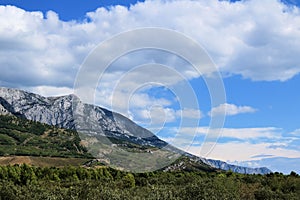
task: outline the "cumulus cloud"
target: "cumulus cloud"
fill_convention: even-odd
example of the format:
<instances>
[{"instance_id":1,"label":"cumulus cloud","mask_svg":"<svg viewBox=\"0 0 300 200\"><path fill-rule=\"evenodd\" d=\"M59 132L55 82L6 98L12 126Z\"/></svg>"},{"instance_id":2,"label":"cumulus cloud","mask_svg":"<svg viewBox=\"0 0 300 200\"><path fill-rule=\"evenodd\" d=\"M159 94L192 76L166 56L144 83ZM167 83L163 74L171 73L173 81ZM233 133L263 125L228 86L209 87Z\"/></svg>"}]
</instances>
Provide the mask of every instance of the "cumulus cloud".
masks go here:
<instances>
[{"instance_id":1,"label":"cumulus cloud","mask_svg":"<svg viewBox=\"0 0 300 200\"><path fill-rule=\"evenodd\" d=\"M49 11L45 16L40 12L28 12L12 6L0 6L0 38L1 48L0 52L1 80L18 85L37 86L42 85L71 87L79 67L87 53L100 42L118 33L129 29L150 26L168 28L185 33L204 46L223 72L231 74L240 74L245 77L255 80L287 80L298 74L300 70L298 57L300 40L300 16L298 7L290 7L278 1L239 1L232 3L225 1L201 1L177 0L171 1L150 0L138 3L129 7L115 6L108 8L100 8L93 12L87 13L86 20L79 22L75 21L65 22L61 21L56 13Z\"/></svg>"},{"instance_id":2,"label":"cumulus cloud","mask_svg":"<svg viewBox=\"0 0 300 200\"><path fill-rule=\"evenodd\" d=\"M39 12L25 12L24 10L11 6L0 6L0 40L1 46L0 50L1 80L6 82L15 84L15 86L38 86L42 85L70 87L73 81L73 77L76 73L73 68L78 66L78 61L73 51L69 51L72 47L68 36L64 35L63 29L64 23L58 20L57 15L50 10L44 20L43 14Z\"/></svg>"},{"instance_id":3,"label":"cumulus cloud","mask_svg":"<svg viewBox=\"0 0 300 200\"><path fill-rule=\"evenodd\" d=\"M227 116L231 116L246 113L251 113L256 112L256 109L253 108L249 106L239 106L232 104L224 103L226 104L222 104L217 107L212 108L212 109L209 113L209 115L213 117L214 116L223 115L225 112Z\"/></svg>"},{"instance_id":4,"label":"cumulus cloud","mask_svg":"<svg viewBox=\"0 0 300 200\"><path fill-rule=\"evenodd\" d=\"M191 109L187 109L177 110L170 107L165 107L161 105L157 104L154 104L153 106L146 108L138 108L134 107L132 108L133 112L130 112L129 118L142 124L148 123L146 124L152 124L157 129L156 125L165 125L165 123L167 123L179 121L186 118L187 122L185 123L195 123L195 125L197 125L196 121L201 119L203 116L201 111L199 110ZM150 128L151 130L151 127L147 127Z\"/></svg>"}]
</instances>

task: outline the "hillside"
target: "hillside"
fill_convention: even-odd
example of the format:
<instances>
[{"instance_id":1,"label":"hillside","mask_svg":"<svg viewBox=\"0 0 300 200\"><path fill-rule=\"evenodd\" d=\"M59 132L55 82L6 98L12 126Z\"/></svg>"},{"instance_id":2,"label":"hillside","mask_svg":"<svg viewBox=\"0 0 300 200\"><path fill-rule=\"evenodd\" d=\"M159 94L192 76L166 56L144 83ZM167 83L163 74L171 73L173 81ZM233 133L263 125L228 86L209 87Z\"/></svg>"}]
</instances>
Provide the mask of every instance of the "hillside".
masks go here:
<instances>
[{"instance_id":1,"label":"hillside","mask_svg":"<svg viewBox=\"0 0 300 200\"><path fill-rule=\"evenodd\" d=\"M87 154L87 149L80 144L80 138L76 131L62 129L51 126L37 122L32 121L11 116L0 116L0 155L3 156L11 155L24 156L62 157L69 158L71 157L76 158L90 158L92 157L88 152Z\"/></svg>"},{"instance_id":2,"label":"hillside","mask_svg":"<svg viewBox=\"0 0 300 200\"><path fill-rule=\"evenodd\" d=\"M0 115L0 165L12 165L25 163L31 165L43 167L81 166L93 158L87 151L85 147L80 144L80 138L76 132L71 130L67 130L41 123L19 118L12 115Z\"/></svg>"},{"instance_id":3,"label":"hillside","mask_svg":"<svg viewBox=\"0 0 300 200\"><path fill-rule=\"evenodd\" d=\"M0 157L0 165L10 165L26 163L26 164L43 167L48 166L56 167L67 166L87 166L92 167L105 164L105 159L95 159L82 144L84 143L81 139L76 131L63 129L33 121L8 115L0 115ZM215 169L203 163L195 162L191 165L190 160L186 157L182 157L165 169L168 171L176 171L180 170L189 171L193 170L198 171L215 171ZM134 152L144 152L155 151L155 148L150 146L143 146L124 140L118 140L114 138L110 138L112 142L127 151ZM110 159L118 159L119 155L116 153L110 153ZM106 150L104 145L102 151ZM178 163L182 163L179 166Z\"/></svg>"}]
</instances>

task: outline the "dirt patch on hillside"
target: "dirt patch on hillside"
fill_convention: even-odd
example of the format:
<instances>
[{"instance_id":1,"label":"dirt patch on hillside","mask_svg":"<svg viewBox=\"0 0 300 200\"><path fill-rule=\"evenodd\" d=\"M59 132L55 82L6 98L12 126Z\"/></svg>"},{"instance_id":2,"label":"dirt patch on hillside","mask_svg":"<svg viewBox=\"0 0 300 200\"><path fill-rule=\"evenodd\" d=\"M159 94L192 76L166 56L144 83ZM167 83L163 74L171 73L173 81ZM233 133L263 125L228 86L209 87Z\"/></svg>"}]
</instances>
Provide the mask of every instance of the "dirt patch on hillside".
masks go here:
<instances>
[{"instance_id":1,"label":"dirt patch on hillside","mask_svg":"<svg viewBox=\"0 0 300 200\"><path fill-rule=\"evenodd\" d=\"M82 165L90 159L76 158L68 158L48 157L42 157L22 156L6 156L4 157L0 157L0 165L9 165L22 164L24 163L30 165L42 167L55 167L74 166L80 166Z\"/></svg>"},{"instance_id":2,"label":"dirt patch on hillside","mask_svg":"<svg viewBox=\"0 0 300 200\"><path fill-rule=\"evenodd\" d=\"M29 156L9 156L7 157L0 157L0 165L12 165L25 163L26 164L31 164L31 160Z\"/></svg>"}]
</instances>

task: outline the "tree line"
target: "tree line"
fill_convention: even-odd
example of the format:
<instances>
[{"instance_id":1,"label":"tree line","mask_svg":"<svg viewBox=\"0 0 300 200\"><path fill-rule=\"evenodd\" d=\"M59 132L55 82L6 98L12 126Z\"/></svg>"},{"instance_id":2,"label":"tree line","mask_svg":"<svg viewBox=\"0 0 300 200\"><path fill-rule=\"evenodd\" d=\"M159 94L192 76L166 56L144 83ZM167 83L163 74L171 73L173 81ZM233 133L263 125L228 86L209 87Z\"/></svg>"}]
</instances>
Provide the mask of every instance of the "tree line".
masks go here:
<instances>
[{"instance_id":1,"label":"tree line","mask_svg":"<svg viewBox=\"0 0 300 200\"><path fill-rule=\"evenodd\" d=\"M134 173L126 172L102 166L97 168L71 167L58 168L52 167L36 167L23 164L24 165L6 166L0 166L0 199L248 199L299 199L300 193L300 178L298 174L294 172L288 175L284 175L281 173L273 173L266 175L246 175L229 172L164 172L160 171L144 173Z\"/></svg>"}]
</instances>

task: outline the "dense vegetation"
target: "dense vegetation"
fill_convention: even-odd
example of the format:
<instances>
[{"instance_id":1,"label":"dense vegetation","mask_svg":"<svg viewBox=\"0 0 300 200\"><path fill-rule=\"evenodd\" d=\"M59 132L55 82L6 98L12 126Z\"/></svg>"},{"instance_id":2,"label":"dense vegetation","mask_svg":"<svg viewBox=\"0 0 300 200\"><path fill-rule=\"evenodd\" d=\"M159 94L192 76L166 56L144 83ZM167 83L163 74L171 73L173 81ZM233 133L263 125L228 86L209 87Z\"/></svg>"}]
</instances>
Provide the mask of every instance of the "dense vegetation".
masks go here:
<instances>
[{"instance_id":1,"label":"dense vegetation","mask_svg":"<svg viewBox=\"0 0 300 200\"><path fill-rule=\"evenodd\" d=\"M43 168L24 165L18 166L0 166L0 199L248 199L285 199L289 200L296 199L298 200L300 195L300 178L297 174L293 172L289 175L284 175L280 173L274 173L267 175L247 175L237 174L230 172L157 172L133 174L120 171L105 167L97 168L68 167L60 168Z\"/></svg>"},{"instance_id":2,"label":"dense vegetation","mask_svg":"<svg viewBox=\"0 0 300 200\"><path fill-rule=\"evenodd\" d=\"M37 122L32 121L15 117L7 116L0 116L0 155L3 156L11 155L26 156L39 156L62 157L70 157L87 158L91 158L91 155L87 153L87 150L80 143L80 138L76 131L60 129L56 127L51 126Z\"/></svg>"}]
</instances>

